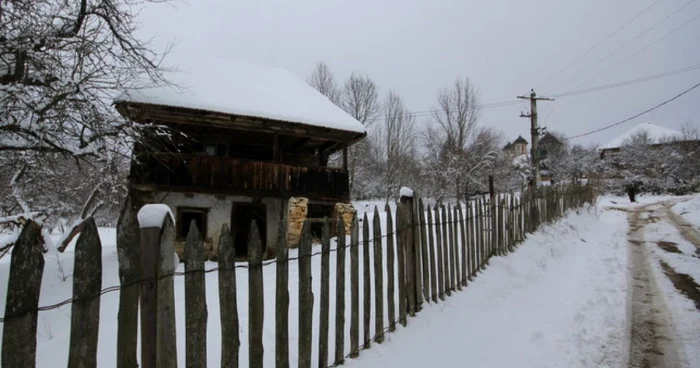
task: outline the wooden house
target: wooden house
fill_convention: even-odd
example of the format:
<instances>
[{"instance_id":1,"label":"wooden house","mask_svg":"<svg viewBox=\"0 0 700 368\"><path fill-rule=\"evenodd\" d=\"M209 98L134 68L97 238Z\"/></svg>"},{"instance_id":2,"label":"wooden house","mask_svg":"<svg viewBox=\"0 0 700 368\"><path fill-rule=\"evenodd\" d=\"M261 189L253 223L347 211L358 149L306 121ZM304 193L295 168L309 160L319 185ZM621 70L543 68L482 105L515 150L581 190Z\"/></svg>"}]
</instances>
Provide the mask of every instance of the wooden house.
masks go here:
<instances>
[{"instance_id":1,"label":"wooden house","mask_svg":"<svg viewBox=\"0 0 700 368\"><path fill-rule=\"evenodd\" d=\"M228 224L234 235L237 256L247 255L246 242L251 221L256 219L268 254L272 254L277 243L281 211L287 211L290 197L308 198L308 217L332 216L334 205L350 201L347 153L348 147L366 136L363 125L289 71L224 60L212 59L185 72L174 73L177 88L166 87L126 92L115 100L116 109L133 123L161 125L169 128L171 133L138 145L134 149L129 182L131 191L141 203L163 203L169 206L176 218L177 237L184 238L191 221L195 221L214 258L222 225ZM330 155L341 155L342 167L328 167Z\"/></svg>"}]
</instances>

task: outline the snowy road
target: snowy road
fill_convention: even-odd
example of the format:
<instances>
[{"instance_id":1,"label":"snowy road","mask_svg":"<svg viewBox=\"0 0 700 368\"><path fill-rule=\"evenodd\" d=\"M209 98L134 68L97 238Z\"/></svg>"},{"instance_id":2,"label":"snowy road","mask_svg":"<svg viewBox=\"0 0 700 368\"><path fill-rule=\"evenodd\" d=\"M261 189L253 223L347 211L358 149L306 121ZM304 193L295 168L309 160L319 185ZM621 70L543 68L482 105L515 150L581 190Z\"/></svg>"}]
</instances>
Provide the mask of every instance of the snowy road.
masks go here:
<instances>
[{"instance_id":1,"label":"snowy road","mask_svg":"<svg viewBox=\"0 0 700 368\"><path fill-rule=\"evenodd\" d=\"M409 326L392 335L380 346L376 345L348 364L359 367L423 367L428 366L519 367L700 367L700 299L695 299L700 291L696 285L700 280L700 245L694 242L692 233L669 208L685 198L648 200L645 205L620 205L621 199L606 198L598 207L570 214L557 224L547 226L527 239L514 254L493 259L485 271L461 293L457 293L443 304L428 306L417 318L409 320Z\"/></svg>"}]
</instances>

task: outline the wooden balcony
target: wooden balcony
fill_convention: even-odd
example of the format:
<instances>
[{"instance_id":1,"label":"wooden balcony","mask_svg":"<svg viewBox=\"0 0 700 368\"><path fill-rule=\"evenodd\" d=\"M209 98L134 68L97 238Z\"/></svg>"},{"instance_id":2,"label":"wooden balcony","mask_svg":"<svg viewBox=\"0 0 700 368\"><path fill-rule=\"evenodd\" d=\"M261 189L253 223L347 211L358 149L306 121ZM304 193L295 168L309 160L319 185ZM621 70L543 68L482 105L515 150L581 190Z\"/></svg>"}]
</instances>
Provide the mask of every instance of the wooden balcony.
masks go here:
<instances>
[{"instance_id":1,"label":"wooden balcony","mask_svg":"<svg viewBox=\"0 0 700 368\"><path fill-rule=\"evenodd\" d=\"M342 169L323 167L307 167L264 161L259 161L216 156L167 154L141 154L131 166L130 185L135 189L145 191L169 191L250 196L259 197L266 196L279 197L302 196L313 200L336 201L349 201L349 189L348 172Z\"/></svg>"}]
</instances>

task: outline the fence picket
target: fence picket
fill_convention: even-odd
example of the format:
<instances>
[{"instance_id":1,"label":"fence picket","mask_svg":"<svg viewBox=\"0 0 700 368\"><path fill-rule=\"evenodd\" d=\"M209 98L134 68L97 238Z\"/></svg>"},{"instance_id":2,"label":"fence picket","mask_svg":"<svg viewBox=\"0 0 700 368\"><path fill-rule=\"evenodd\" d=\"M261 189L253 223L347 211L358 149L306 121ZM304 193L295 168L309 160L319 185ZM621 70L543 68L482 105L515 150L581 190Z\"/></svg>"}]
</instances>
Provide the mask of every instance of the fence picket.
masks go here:
<instances>
[{"instance_id":1,"label":"fence picket","mask_svg":"<svg viewBox=\"0 0 700 368\"><path fill-rule=\"evenodd\" d=\"M439 299L443 301L445 300L445 284L443 244L442 230L440 211L438 206L436 205L434 209L435 213L436 246L437 252L437 258L435 266L437 271L438 291ZM442 222L444 223L444 219Z\"/></svg>"},{"instance_id":2,"label":"fence picket","mask_svg":"<svg viewBox=\"0 0 700 368\"><path fill-rule=\"evenodd\" d=\"M467 286L467 237L465 224L463 212L462 208L459 204L457 208L458 212L458 216L457 216L459 224L461 238L460 245L460 275L459 282L461 286Z\"/></svg>"},{"instance_id":3,"label":"fence picket","mask_svg":"<svg viewBox=\"0 0 700 368\"><path fill-rule=\"evenodd\" d=\"M415 309L416 312L422 310L423 296L423 275L421 261L422 251L421 253L420 223L418 207L418 201L414 198L418 198L414 195L410 200L411 208L411 227L410 234L413 245L412 253L413 263L413 274L414 278L413 283L414 287Z\"/></svg>"},{"instance_id":4,"label":"fence picket","mask_svg":"<svg viewBox=\"0 0 700 368\"><path fill-rule=\"evenodd\" d=\"M452 274L452 284L453 290L461 290L461 282L459 279L459 269L458 232L458 222L457 211L456 207L452 207L450 213L451 241L452 239L452 260L451 264Z\"/></svg>"},{"instance_id":5,"label":"fence picket","mask_svg":"<svg viewBox=\"0 0 700 368\"><path fill-rule=\"evenodd\" d=\"M436 268L435 243L434 239L433 218L433 211L430 205L428 205L427 210L427 217L428 239L429 260L430 272L430 284L431 298L433 303L437 303L438 297L438 289L437 285L438 279Z\"/></svg>"},{"instance_id":6,"label":"fence picket","mask_svg":"<svg viewBox=\"0 0 700 368\"><path fill-rule=\"evenodd\" d=\"M384 314L383 309L384 303L384 298L383 293L384 289L383 284L383 272L382 241L381 222L378 209L375 205L373 224L374 263L375 299L375 342L380 343L384 342Z\"/></svg>"},{"instance_id":7,"label":"fence picket","mask_svg":"<svg viewBox=\"0 0 700 368\"><path fill-rule=\"evenodd\" d=\"M344 362L345 315L345 267L346 243L345 228L342 219L339 220L336 226L338 236L337 237L336 272L336 310L335 333L335 357L334 364L338 365ZM356 248L358 232L357 216L354 216L351 232L351 246Z\"/></svg>"},{"instance_id":8,"label":"fence picket","mask_svg":"<svg viewBox=\"0 0 700 368\"><path fill-rule=\"evenodd\" d=\"M351 238L350 256L351 298L350 343L350 353L352 358L357 357L359 353L359 299L360 301L359 287L359 222L354 234L358 235Z\"/></svg>"},{"instance_id":9,"label":"fence picket","mask_svg":"<svg viewBox=\"0 0 700 368\"><path fill-rule=\"evenodd\" d=\"M450 237L450 233L448 228L448 224L449 220L447 214L448 212L445 205L442 205L441 208L442 230L442 234L443 262L441 266L443 268L443 272L445 292L446 296L451 296L451 283L450 260L450 243L449 239Z\"/></svg>"},{"instance_id":10,"label":"fence picket","mask_svg":"<svg viewBox=\"0 0 700 368\"><path fill-rule=\"evenodd\" d=\"M162 231L160 237L160 248L158 271L157 306L158 320L157 335L157 352L158 366L166 368L177 368L176 321L175 323L174 284L173 275L175 268L175 251L174 247L175 239L175 227L171 216L165 216Z\"/></svg>"},{"instance_id":11,"label":"fence picket","mask_svg":"<svg viewBox=\"0 0 700 368\"><path fill-rule=\"evenodd\" d=\"M472 281L475 274L476 269L475 264L476 257L475 256L475 243L474 236L475 238L474 223L474 216L472 208L472 204L469 200L466 205L467 236L468 241L467 244L467 257L468 275L467 277L469 281Z\"/></svg>"},{"instance_id":12,"label":"fence picket","mask_svg":"<svg viewBox=\"0 0 700 368\"><path fill-rule=\"evenodd\" d=\"M423 297L426 302L429 302L431 297L430 290L430 259L428 253L428 237L426 223L425 210L422 198L420 198L418 208L419 219L418 220L418 225L420 228L420 241L422 273L422 283Z\"/></svg>"},{"instance_id":13,"label":"fence picket","mask_svg":"<svg viewBox=\"0 0 700 368\"><path fill-rule=\"evenodd\" d=\"M68 362L68 368L89 367L97 367L97 348L99 332L99 326L100 298L95 298L100 292L102 281L102 263L101 244L95 222L92 217L84 221L83 228L76 243L75 250L73 281L73 297L74 301L71 307L71 321L70 344Z\"/></svg>"},{"instance_id":14,"label":"fence picket","mask_svg":"<svg viewBox=\"0 0 700 368\"><path fill-rule=\"evenodd\" d=\"M387 203L385 207L386 217L387 249L387 259L386 263L387 267L387 312L389 324L389 331L394 332L396 327L395 310L395 269L394 265L395 261L395 253L394 230L392 215L390 206Z\"/></svg>"},{"instance_id":15,"label":"fence picket","mask_svg":"<svg viewBox=\"0 0 700 368\"><path fill-rule=\"evenodd\" d=\"M412 198L409 197L402 200L399 204L400 213L399 218L401 222L399 226L400 232L399 236L404 254L404 266L405 292L407 307L407 314L412 317L415 316L416 308L416 290L415 247L413 232Z\"/></svg>"},{"instance_id":16,"label":"fence picket","mask_svg":"<svg viewBox=\"0 0 700 368\"><path fill-rule=\"evenodd\" d=\"M406 254L406 249L405 232L408 225L406 210L401 204L397 208L396 218L397 242L398 285L399 313L399 322L405 327L407 324L406 316L408 311L407 306L407 293Z\"/></svg>"},{"instance_id":17,"label":"fence picket","mask_svg":"<svg viewBox=\"0 0 700 368\"><path fill-rule=\"evenodd\" d=\"M298 368L311 368L312 346L312 337L313 317L314 297L312 287L312 280L311 259L312 243L310 225L308 221L305 221L302 228L301 239L299 247L299 257L298 261L299 271L299 297L298 324L299 328L298 351Z\"/></svg>"},{"instance_id":18,"label":"fence picket","mask_svg":"<svg viewBox=\"0 0 700 368\"><path fill-rule=\"evenodd\" d=\"M230 367L235 368L239 366L239 353L240 345L236 279L234 240L228 226L224 223L219 239L219 243L218 265L219 269L218 276L218 287L220 311L221 341L226 341L227 343L221 345L221 367ZM281 280L278 271L278 287ZM277 336L279 337L281 331L277 330Z\"/></svg>"},{"instance_id":19,"label":"fence picket","mask_svg":"<svg viewBox=\"0 0 700 368\"><path fill-rule=\"evenodd\" d=\"M263 343L264 307L264 292L263 281L262 258L263 253L261 240L258 225L254 219L251 223L248 241L249 265L249 306L248 310L249 320L249 330L248 334L249 346L249 367L263 367L264 348Z\"/></svg>"},{"instance_id":20,"label":"fence picket","mask_svg":"<svg viewBox=\"0 0 700 368\"><path fill-rule=\"evenodd\" d=\"M117 225L116 241L119 267L120 287L117 328L117 355L116 368L134 368L138 366L137 360L138 348L137 344L138 328L139 288L138 282L140 278L140 230L137 218L138 206L131 198L127 198L121 210Z\"/></svg>"},{"instance_id":21,"label":"fence picket","mask_svg":"<svg viewBox=\"0 0 700 368\"><path fill-rule=\"evenodd\" d=\"M370 325L371 321L371 300L372 296L371 285L371 276L370 249L371 245L370 240L370 227L367 214L365 212L363 220L363 299L363 347L366 349L370 347L371 341Z\"/></svg>"},{"instance_id":22,"label":"fence picket","mask_svg":"<svg viewBox=\"0 0 700 368\"><path fill-rule=\"evenodd\" d=\"M28 221L23 228L12 252L4 317L2 344L2 367L36 367L36 339L39 296L41 287L41 282L44 268L43 243L40 226L35 221Z\"/></svg>"},{"instance_id":23,"label":"fence picket","mask_svg":"<svg viewBox=\"0 0 700 368\"><path fill-rule=\"evenodd\" d=\"M324 217L322 233L321 274L320 308L318 363L319 368L324 368L328 366L328 349L329 327L329 313L330 273L330 224L328 219Z\"/></svg>"},{"instance_id":24,"label":"fence picket","mask_svg":"<svg viewBox=\"0 0 700 368\"><path fill-rule=\"evenodd\" d=\"M186 257L185 267L186 273L184 278L185 288L185 309L186 367L206 367L206 331L208 315L206 301L206 292L204 268L204 255L202 241L194 219L190 225L185 245L185 253Z\"/></svg>"}]
</instances>

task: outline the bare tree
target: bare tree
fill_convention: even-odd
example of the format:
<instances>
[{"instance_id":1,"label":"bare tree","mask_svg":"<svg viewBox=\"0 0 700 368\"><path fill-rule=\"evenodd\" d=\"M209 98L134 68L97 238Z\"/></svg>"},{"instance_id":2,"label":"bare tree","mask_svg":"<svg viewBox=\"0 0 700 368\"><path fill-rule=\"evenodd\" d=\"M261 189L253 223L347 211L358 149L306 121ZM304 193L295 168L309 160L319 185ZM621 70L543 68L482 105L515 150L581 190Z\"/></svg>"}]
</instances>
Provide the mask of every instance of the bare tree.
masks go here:
<instances>
[{"instance_id":1,"label":"bare tree","mask_svg":"<svg viewBox=\"0 0 700 368\"><path fill-rule=\"evenodd\" d=\"M440 90L437 99L437 107L433 109L432 118L434 127L428 129L426 137L429 151L438 152L434 157L429 169L435 177L440 177L436 184L445 189L451 186L451 194L457 198L466 197L466 188L465 183L470 171L470 163L482 161L474 156L467 153L471 146L475 149L474 138L478 132L477 125L480 112L477 93L468 78L454 80L452 87ZM489 153L489 157L495 159L495 155Z\"/></svg>"},{"instance_id":2,"label":"bare tree","mask_svg":"<svg viewBox=\"0 0 700 368\"><path fill-rule=\"evenodd\" d=\"M145 1L127 0L84 0L73 2L61 0L36 0L32 1L3 1L0 6L0 119L0 177L7 179L14 176L22 168L26 173L21 181L14 182L27 193L34 193L48 183L66 185L65 177L86 178L85 168L102 168L90 173L99 175L99 170L115 167L115 160L129 153L129 144L139 137L140 132L117 114L111 105L112 98L120 91L165 83L160 66L161 56L151 50L148 44L135 36L137 7ZM42 209L47 206L57 208L71 203L58 203L62 198L44 193L42 203L33 199L34 209ZM124 186L123 181L107 182L107 186ZM104 187L103 192L110 193L115 189ZM93 193L91 188L82 194Z\"/></svg>"},{"instance_id":3,"label":"bare tree","mask_svg":"<svg viewBox=\"0 0 700 368\"><path fill-rule=\"evenodd\" d=\"M405 106L402 98L391 90L387 95L384 101L384 117L383 124L381 128L381 135L383 139L386 188L386 195L385 196L387 203L392 196L399 192L399 188L404 185L410 185L408 182L410 177L411 169L415 163L415 146L413 141L414 135L414 118Z\"/></svg>"},{"instance_id":4,"label":"bare tree","mask_svg":"<svg viewBox=\"0 0 700 368\"><path fill-rule=\"evenodd\" d=\"M327 64L321 61L317 63L310 77L308 78L307 83L324 95L336 105L341 106L341 92L337 84L334 76Z\"/></svg>"}]
</instances>

